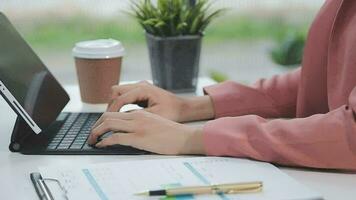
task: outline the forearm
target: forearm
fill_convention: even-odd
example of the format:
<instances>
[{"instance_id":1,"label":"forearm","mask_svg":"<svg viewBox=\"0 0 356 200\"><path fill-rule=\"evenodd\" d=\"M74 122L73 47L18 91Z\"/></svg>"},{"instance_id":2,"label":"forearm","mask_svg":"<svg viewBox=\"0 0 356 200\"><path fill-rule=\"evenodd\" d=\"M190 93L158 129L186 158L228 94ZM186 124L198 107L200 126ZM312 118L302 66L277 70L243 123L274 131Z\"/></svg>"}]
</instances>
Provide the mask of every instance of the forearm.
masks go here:
<instances>
[{"instance_id":1,"label":"forearm","mask_svg":"<svg viewBox=\"0 0 356 200\"><path fill-rule=\"evenodd\" d=\"M262 79L253 86L248 86L231 81L229 81L204 88L204 92L210 96L212 100L214 109L214 118L240 116L251 114L253 114L268 118L278 118L282 117L287 118L295 117L296 113L296 105L299 81L300 77L300 69L287 74L275 76L269 79Z\"/></svg>"},{"instance_id":2,"label":"forearm","mask_svg":"<svg viewBox=\"0 0 356 200\"><path fill-rule=\"evenodd\" d=\"M207 123L204 127L203 135L204 147L207 155L218 156L224 156L245 157L285 165L311 167L318 168L345 169L356 170L356 156L355 152L356 138L356 130L353 112L346 105L326 114L314 115L308 118L301 118L289 120L269 120L253 115L238 117L232 117L222 118Z\"/></svg>"},{"instance_id":3,"label":"forearm","mask_svg":"<svg viewBox=\"0 0 356 200\"><path fill-rule=\"evenodd\" d=\"M210 96L201 96L199 97L183 98L182 109L179 110L181 110L179 122L185 122L203 120L213 119L215 114L213 104L211 99Z\"/></svg>"}]
</instances>

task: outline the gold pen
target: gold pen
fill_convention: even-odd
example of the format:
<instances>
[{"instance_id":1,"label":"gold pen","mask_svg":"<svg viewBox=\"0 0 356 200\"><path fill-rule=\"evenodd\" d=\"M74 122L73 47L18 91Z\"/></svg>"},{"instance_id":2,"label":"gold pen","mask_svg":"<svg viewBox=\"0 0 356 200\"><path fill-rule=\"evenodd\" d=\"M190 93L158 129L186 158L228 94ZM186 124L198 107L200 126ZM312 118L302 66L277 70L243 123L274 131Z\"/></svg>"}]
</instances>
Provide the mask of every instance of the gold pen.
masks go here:
<instances>
[{"instance_id":1,"label":"gold pen","mask_svg":"<svg viewBox=\"0 0 356 200\"><path fill-rule=\"evenodd\" d=\"M159 190L150 190L142 192L137 193L134 195L155 196L172 196L187 195L210 194L226 194L247 193L258 192L262 191L263 185L263 183L259 181L255 181L257 182L235 183L227 184L223 184L204 186L181 187L169 189Z\"/></svg>"}]
</instances>

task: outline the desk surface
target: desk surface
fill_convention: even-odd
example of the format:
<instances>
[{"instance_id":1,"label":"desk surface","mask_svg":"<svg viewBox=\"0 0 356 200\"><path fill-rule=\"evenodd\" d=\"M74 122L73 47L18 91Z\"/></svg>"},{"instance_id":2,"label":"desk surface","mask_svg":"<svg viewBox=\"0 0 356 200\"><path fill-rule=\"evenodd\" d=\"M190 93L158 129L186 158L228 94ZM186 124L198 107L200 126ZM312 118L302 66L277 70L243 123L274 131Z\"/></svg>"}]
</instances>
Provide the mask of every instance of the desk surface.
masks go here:
<instances>
[{"instance_id":1,"label":"desk surface","mask_svg":"<svg viewBox=\"0 0 356 200\"><path fill-rule=\"evenodd\" d=\"M167 158L167 156L150 155L140 156L78 156L68 156L70 155L60 156L28 155L24 155L17 153L12 153L8 151L8 145L11 133L16 117L16 115L1 97L0 100L0 175L1 179L0 183L1 199L38 199L29 178L29 173L37 170L39 166L62 164L66 164L70 165L120 161L127 160ZM337 199L355 199L356 195L356 174L347 174L318 171L310 171L302 169L286 168L282 167L280 169L303 184L318 192L323 195L326 200ZM75 86L67 86L66 89L71 97L71 101L65 109L68 111L103 111L107 107L104 105L97 105L81 104L79 97L79 89ZM209 79L200 79L198 88L214 83ZM193 125L201 125L203 122L192 124ZM202 94L200 89L198 94Z\"/></svg>"}]
</instances>

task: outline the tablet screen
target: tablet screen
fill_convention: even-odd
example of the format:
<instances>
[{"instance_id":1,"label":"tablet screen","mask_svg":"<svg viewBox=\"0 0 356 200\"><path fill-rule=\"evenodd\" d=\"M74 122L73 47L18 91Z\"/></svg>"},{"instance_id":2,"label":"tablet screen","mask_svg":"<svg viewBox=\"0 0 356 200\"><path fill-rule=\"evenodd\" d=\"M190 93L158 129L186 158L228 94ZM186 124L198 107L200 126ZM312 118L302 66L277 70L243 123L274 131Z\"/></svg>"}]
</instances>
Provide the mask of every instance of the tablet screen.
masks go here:
<instances>
[{"instance_id":1,"label":"tablet screen","mask_svg":"<svg viewBox=\"0 0 356 200\"><path fill-rule=\"evenodd\" d=\"M6 17L0 13L0 79L7 89L17 101L19 105L13 104L12 106L15 111L19 114L14 107L22 107L32 119L42 130L46 130L48 127L57 117L69 100L68 95L42 62L20 35Z\"/></svg>"}]
</instances>

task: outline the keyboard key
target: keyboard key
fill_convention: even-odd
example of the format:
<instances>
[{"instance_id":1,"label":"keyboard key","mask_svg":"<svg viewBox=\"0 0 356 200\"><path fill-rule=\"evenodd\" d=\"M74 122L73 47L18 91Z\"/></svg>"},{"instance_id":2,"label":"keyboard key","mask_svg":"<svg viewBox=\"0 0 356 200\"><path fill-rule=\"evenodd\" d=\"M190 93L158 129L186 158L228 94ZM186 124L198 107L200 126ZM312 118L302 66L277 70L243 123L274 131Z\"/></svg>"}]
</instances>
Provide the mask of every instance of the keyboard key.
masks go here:
<instances>
[{"instance_id":1,"label":"keyboard key","mask_svg":"<svg viewBox=\"0 0 356 200\"><path fill-rule=\"evenodd\" d=\"M89 145L90 144L85 143L83 147L81 148L85 150L89 149L93 149L94 148Z\"/></svg>"},{"instance_id":2,"label":"keyboard key","mask_svg":"<svg viewBox=\"0 0 356 200\"><path fill-rule=\"evenodd\" d=\"M59 143L52 143L52 142L47 146L54 146L54 147L58 146Z\"/></svg>"},{"instance_id":3,"label":"keyboard key","mask_svg":"<svg viewBox=\"0 0 356 200\"><path fill-rule=\"evenodd\" d=\"M57 147L61 147L61 146L66 148L70 148L68 147L72 144L70 143L62 143Z\"/></svg>"},{"instance_id":4,"label":"keyboard key","mask_svg":"<svg viewBox=\"0 0 356 200\"><path fill-rule=\"evenodd\" d=\"M74 145L75 144L71 145L70 149L81 149L83 145L84 144L78 144Z\"/></svg>"},{"instance_id":5,"label":"keyboard key","mask_svg":"<svg viewBox=\"0 0 356 200\"><path fill-rule=\"evenodd\" d=\"M73 141L74 139L74 137L68 136L65 137L65 139L64 137L62 141Z\"/></svg>"},{"instance_id":6,"label":"keyboard key","mask_svg":"<svg viewBox=\"0 0 356 200\"><path fill-rule=\"evenodd\" d=\"M83 143L73 143L72 146L79 146L81 147L85 144Z\"/></svg>"},{"instance_id":7,"label":"keyboard key","mask_svg":"<svg viewBox=\"0 0 356 200\"><path fill-rule=\"evenodd\" d=\"M53 139L53 140L60 141L61 141L64 136L55 136Z\"/></svg>"},{"instance_id":8,"label":"keyboard key","mask_svg":"<svg viewBox=\"0 0 356 200\"><path fill-rule=\"evenodd\" d=\"M64 140L61 141L73 141L74 139L74 137L68 137L68 136L62 139Z\"/></svg>"},{"instance_id":9,"label":"keyboard key","mask_svg":"<svg viewBox=\"0 0 356 200\"><path fill-rule=\"evenodd\" d=\"M56 143L52 142L51 143L50 142L48 146L56 146L54 147L58 146L59 142L54 142Z\"/></svg>"},{"instance_id":10,"label":"keyboard key","mask_svg":"<svg viewBox=\"0 0 356 200\"><path fill-rule=\"evenodd\" d=\"M48 150L52 150L56 149L57 146L48 146L47 148Z\"/></svg>"},{"instance_id":11,"label":"keyboard key","mask_svg":"<svg viewBox=\"0 0 356 200\"><path fill-rule=\"evenodd\" d=\"M55 138L50 142L56 142L54 143L59 142L62 140L59 138Z\"/></svg>"},{"instance_id":12,"label":"keyboard key","mask_svg":"<svg viewBox=\"0 0 356 200\"><path fill-rule=\"evenodd\" d=\"M69 144L68 146L58 146L56 149L62 150L67 149L69 148Z\"/></svg>"},{"instance_id":13,"label":"keyboard key","mask_svg":"<svg viewBox=\"0 0 356 200\"><path fill-rule=\"evenodd\" d=\"M91 145L86 144L87 139L91 131L92 127L99 118L101 116L98 114L80 113L72 113L67 119L61 129L58 133L53 139L47 149L62 149L60 150L69 149L92 149Z\"/></svg>"},{"instance_id":14,"label":"keyboard key","mask_svg":"<svg viewBox=\"0 0 356 200\"><path fill-rule=\"evenodd\" d=\"M70 142L74 140L74 138L63 138L62 142Z\"/></svg>"},{"instance_id":15,"label":"keyboard key","mask_svg":"<svg viewBox=\"0 0 356 200\"><path fill-rule=\"evenodd\" d=\"M74 143L79 144L83 144L87 141L85 140L74 140L73 144Z\"/></svg>"}]
</instances>

